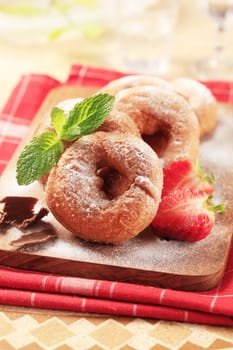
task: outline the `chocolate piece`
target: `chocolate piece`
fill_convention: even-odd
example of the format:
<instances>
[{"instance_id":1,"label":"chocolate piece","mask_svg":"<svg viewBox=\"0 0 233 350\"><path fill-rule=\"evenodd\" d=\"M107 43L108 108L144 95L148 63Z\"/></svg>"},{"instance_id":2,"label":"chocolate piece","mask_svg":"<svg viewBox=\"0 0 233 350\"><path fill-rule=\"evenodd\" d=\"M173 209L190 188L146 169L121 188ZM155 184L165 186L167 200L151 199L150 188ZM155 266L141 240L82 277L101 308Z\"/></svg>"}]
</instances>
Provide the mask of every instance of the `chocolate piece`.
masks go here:
<instances>
[{"instance_id":1,"label":"chocolate piece","mask_svg":"<svg viewBox=\"0 0 233 350\"><path fill-rule=\"evenodd\" d=\"M56 238L56 234L54 234L51 230L47 228L46 230L46 228L40 231L31 232L24 234L19 238L10 242L10 245L17 248L21 248L29 246L36 244L39 244L47 242Z\"/></svg>"},{"instance_id":2,"label":"chocolate piece","mask_svg":"<svg viewBox=\"0 0 233 350\"><path fill-rule=\"evenodd\" d=\"M15 226L20 229L23 229L34 223L39 221L42 217L48 214L48 210L46 208L42 208L36 213L34 212L34 208L39 199L32 197L9 196L4 198L0 201L3 205L3 207L0 211L0 224L9 224Z\"/></svg>"}]
</instances>

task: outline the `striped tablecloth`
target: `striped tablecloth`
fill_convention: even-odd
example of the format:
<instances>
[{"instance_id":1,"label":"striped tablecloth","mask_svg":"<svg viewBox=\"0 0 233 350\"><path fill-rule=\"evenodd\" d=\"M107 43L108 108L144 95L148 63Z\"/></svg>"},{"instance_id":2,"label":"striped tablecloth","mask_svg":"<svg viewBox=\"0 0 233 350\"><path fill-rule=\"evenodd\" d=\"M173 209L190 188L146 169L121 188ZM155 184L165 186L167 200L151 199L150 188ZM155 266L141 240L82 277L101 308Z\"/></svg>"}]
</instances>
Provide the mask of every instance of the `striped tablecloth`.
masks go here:
<instances>
[{"instance_id":1,"label":"striped tablecloth","mask_svg":"<svg viewBox=\"0 0 233 350\"><path fill-rule=\"evenodd\" d=\"M224 276L218 287L206 292L185 292L125 283L104 281L53 275L0 267L0 304L16 305L82 312L132 316L137 317L147 317L159 319L197 323L233 326L233 247L232 247ZM0 171L2 172L13 154L17 146L25 134L31 122L49 91L56 87L66 84L74 84L82 86L90 86L101 87L111 80L125 75L120 72L73 64L67 81L61 82L46 75L31 74L23 76L12 92L0 115ZM204 82L212 91L218 101L226 103L233 103L233 83L212 81Z\"/></svg>"}]
</instances>

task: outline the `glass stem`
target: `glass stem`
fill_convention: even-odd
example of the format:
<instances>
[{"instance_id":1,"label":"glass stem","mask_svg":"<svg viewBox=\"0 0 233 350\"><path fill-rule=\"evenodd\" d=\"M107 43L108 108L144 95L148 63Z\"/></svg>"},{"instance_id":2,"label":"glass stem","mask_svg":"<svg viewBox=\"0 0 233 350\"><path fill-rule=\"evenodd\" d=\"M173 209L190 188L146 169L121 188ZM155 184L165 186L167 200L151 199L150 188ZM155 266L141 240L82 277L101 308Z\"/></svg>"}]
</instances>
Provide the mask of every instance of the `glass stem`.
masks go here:
<instances>
[{"instance_id":1,"label":"glass stem","mask_svg":"<svg viewBox=\"0 0 233 350\"><path fill-rule=\"evenodd\" d=\"M224 36L225 32L225 16L221 16L217 19L216 30L216 42L214 48L215 56L215 60L219 61L218 62L223 60L224 53L225 47L225 40Z\"/></svg>"}]
</instances>

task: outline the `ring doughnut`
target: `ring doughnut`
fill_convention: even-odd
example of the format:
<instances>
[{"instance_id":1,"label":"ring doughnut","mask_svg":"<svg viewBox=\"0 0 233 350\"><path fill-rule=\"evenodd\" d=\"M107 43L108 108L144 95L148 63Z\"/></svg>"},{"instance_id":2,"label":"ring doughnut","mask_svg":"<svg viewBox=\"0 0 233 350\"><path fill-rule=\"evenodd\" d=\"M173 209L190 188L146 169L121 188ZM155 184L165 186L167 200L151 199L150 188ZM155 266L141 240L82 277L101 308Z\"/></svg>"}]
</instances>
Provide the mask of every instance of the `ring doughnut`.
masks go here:
<instances>
[{"instance_id":1,"label":"ring doughnut","mask_svg":"<svg viewBox=\"0 0 233 350\"><path fill-rule=\"evenodd\" d=\"M152 140L156 152L161 153L161 150L156 150L156 136L160 137L162 132L163 140L165 137L165 149L163 149L161 157L165 168L170 162L181 159L189 159L193 164L196 160L199 143L199 126L197 118L184 98L172 91L153 86L140 86L123 90L116 95L114 107L114 112L118 111L127 113L134 121L138 127L141 135L146 137L149 135ZM155 139L154 143L153 138Z\"/></svg>"},{"instance_id":2,"label":"ring doughnut","mask_svg":"<svg viewBox=\"0 0 233 350\"><path fill-rule=\"evenodd\" d=\"M191 107L197 116L200 126L200 134L203 135L208 133L212 131L216 127L217 119L217 103L214 97L209 89L204 85L194 80L187 78L178 78L173 83L173 87L175 91L183 96L189 103Z\"/></svg>"},{"instance_id":3,"label":"ring doughnut","mask_svg":"<svg viewBox=\"0 0 233 350\"><path fill-rule=\"evenodd\" d=\"M155 86L163 88L174 91L185 98L190 105L197 117L200 125L200 136L204 135L210 132L215 128L217 119L216 115L217 105L216 101L213 95L209 89L204 85L190 78L179 78L171 82L162 79L152 75L132 75L117 79L109 83L102 88L101 91L109 93L115 95L122 90L127 89L132 87L143 86Z\"/></svg>"},{"instance_id":4,"label":"ring doughnut","mask_svg":"<svg viewBox=\"0 0 233 350\"><path fill-rule=\"evenodd\" d=\"M163 178L161 162L154 151L140 138L133 135L126 135L116 132L109 133L100 131L81 138L72 144L63 154L57 164L50 173L46 187L46 197L48 206L52 213L63 226L80 238L90 241L109 243L120 243L128 240L136 235L148 226L156 213L160 200Z\"/></svg>"}]
</instances>

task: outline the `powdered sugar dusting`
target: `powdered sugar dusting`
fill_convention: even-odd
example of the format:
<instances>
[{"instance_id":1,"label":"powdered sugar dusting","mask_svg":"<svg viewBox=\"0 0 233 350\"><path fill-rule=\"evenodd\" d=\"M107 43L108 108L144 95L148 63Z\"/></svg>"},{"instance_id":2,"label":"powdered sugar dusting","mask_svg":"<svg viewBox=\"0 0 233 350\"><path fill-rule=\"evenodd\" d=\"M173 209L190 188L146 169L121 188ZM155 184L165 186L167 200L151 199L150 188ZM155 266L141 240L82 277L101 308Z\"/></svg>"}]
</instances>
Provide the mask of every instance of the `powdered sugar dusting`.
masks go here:
<instances>
[{"instance_id":1,"label":"powdered sugar dusting","mask_svg":"<svg viewBox=\"0 0 233 350\"><path fill-rule=\"evenodd\" d=\"M83 100L82 98L75 98L71 99L67 99L58 103L57 106L58 107L62 109L63 109L64 113L68 116L68 115L71 110L75 105Z\"/></svg>"},{"instance_id":2,"label":"powdered sugar dusting","mask_svg":"<svg viewBox=\"0 0 233 350\"><path fill-rule=\"evenodd\" d=\"M232 155L229 148L232 143L232 133L233 129L232 120L225 112L220 110L218 127L213 134L209 138L205 138L201 144L201 157L203 165L217 174L216 193L220 200L228 200L228 205L226 213L222 216L217 216L215 225L210 235L203 240L193 243L178 241L169 241L160 239L148 228L136 237L122 244L114 245L105 245L85 242L73 236L57 223L57 228L60 237L55 245L50 245L46 254L62 256L75 261L100 262L109 265L133 269L138 267L147 271L158 271L168 273L176 273L178 268L179 273L195 275L203 273L203 268L206 275L215 268L219 270L224 262L218 251L224 251L226 243L231 235L233 218L232 215L233 210L232 195L233 162ZM224 159L218 159L218 150L223 146ZM139 182L144 183L143 176ZM198 264L196 258L198 255Z\"/></svg>"},{"instance_id":3,"label":"powdered sugar dusting","mask_svg":"<svg viewBox=\"0 0 233 350\"><path fill-rule=\"evenodd\" d=\"M162 156L165 166L172 161L180 159L188 159L192 162L196 159L199 141L199 123L190 106L183 97L171 90L157 87L155 86L140 86L120 91L116 96L115 105L115 110L127 113L134 121L143 135L152 135L161 130L166 130L169 135L168 141L164 152Z\"/></svg>"},{"instance_id":4,"label":"powdered sugar dusting","mask_svg":"<svg viewBox=\"0 0 233 350\"><path fill-rule=\"evenodd\" d=\"M161 195L163 175L160 162L156 154L146 143L136 136L130 135L126 137L120 133L108 133L99 131L90 135L83 137L68 147L49 177L46 190L48 206L54 215L65 227L78 236L92 241L118 243L130 238L145 228L151 221L157 209ZM101 174L101 169L115 169L116 176L109 184ZM118 193L114 190L118 185L122 186L122 191ZM108 194L117 193L113 197ZM110 185L110 192L107 191Z\"/></svg>"},{"instance_id":5,"label":"powdered sugar dusting","mask_svg":"<svg viewBox=\"0 0 233 350\"><path fill-rule=\"evenodd\" d=\"M175 80L173 85L176 92L177 92L184 96L190 103L193 108L196 109L200 108L203 103L207 104L211 104L215 101L213 96L208 88L207 88L202 84L194 80L187 78L179 78Z\"/></svg>"},{"instance_id":6,"label":"powdered sugar dusting","mask_svg":"<svg viewBox=\"0 0 233 350\"><path fill-rule=\"evenodd\" d=\"M153 270L170 273L176 273L178 268L180 273L187 273L198 274L203 271L203 265L205 268L205 272L211 271L212 266L205 266L206 257L209 255L209 250L211 245L211 255L213 255L213 264L215 264L216 255L214 251L218 252L224 244L223 236L227 239L228 229L218 223L209 237L202 241L193 243L178 241L168 241L159 239L149 228L143 233L123 244L115 245L105 245L86 242L70 236L68 232L65 233L63 228L60 232L64 234L63 238L57 240L56 245L52 245L48 247L46 254L66 258L77 261L96 262L103 264L128 268L135 268L139 267L144 270L153 271ZM196 261L196 256L199 256L199 264L192 265L192 261ZM218 240L220 230L222 239ZM43 250L39 253L43 255Z\"/></svg>"},{"instance_id":7,"label":"powdered sugar dusting","mask_svg":"<svg viewBox=\"0 0 233 350\"><path fill-rule=\"evenodd\" d=\"M233 187L232 180L233 176L232 141L232 116L223 110L220 110L218 126L210 136L202 140L200 149L202 162L205 168L212 170L217 175L216 192L221 200L228 201L227 212L222 216L217 216L216 223L212 232L206 239L193 243L161 240L148 228L137 236L123 244L111 245L88 243L77 238L58 223L51 213L46 217L45 221L49 222L56 230L58 236L57 240L45 246L39 245L27 249L26 253L61 259L66 259L72 262L87 262L95 264L107 264L110 272L112 266L122 267L126 272L135 269L143 270L142 276L148 271L155 271L172 274L177 272L183 276L196 276L200 274L207 276L209 272L218 271L224 266L225 258L218 252L224 252L232 234L233 214L233 203L232 199ZM35 183L27 187L23 186L17 186L14 171L10 170L1 180L1 195L27 195L44 196L42 186ZM8 250L7 242L19 236L20 232L13 227L0 237L2 249ZM78 162L79 166L85 171L85 164ZM76 187L76 180L73 176L73 186ZM112 275L116 281L118 275ZM69 164L71 168L76 165ZM82 183L86 181L84 176ZM118 146L116 152L120 151ZM156 285L156 275L154 281Z\"/></svg>"},{"instance_id":8,"label":"powdered sugar dusting","mask_svg":"<svg viewBox=\"0 0 233 350\"><path fill-rule=\"evenodd\" d=\"M210 136L203 137L200 147L200 149L204 165L206 163L211 165L213 169L217 168L222 168L223 170L230 167L230 164L233 164L233 154L231 145L233 136L233 125L232 116L227 115L226 111L222 107L219 111L219 115L217 127Z\"/></svg>"}]
</instances>

